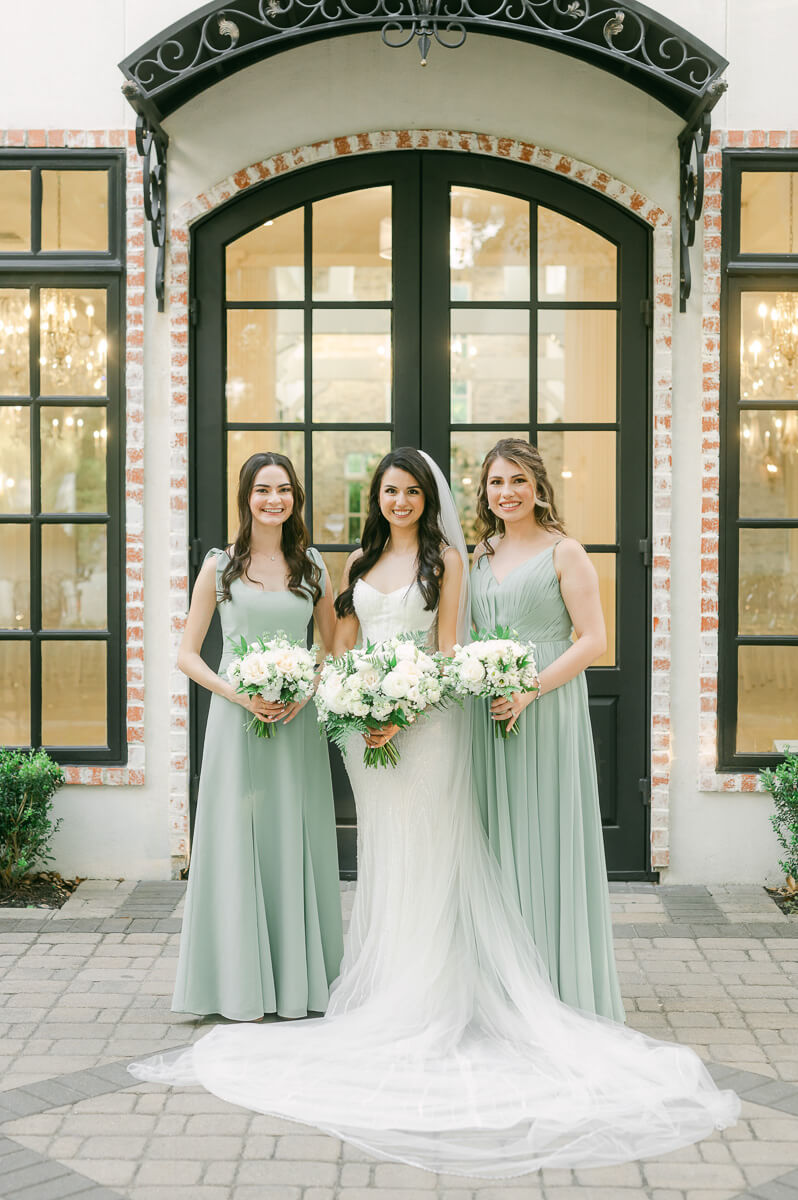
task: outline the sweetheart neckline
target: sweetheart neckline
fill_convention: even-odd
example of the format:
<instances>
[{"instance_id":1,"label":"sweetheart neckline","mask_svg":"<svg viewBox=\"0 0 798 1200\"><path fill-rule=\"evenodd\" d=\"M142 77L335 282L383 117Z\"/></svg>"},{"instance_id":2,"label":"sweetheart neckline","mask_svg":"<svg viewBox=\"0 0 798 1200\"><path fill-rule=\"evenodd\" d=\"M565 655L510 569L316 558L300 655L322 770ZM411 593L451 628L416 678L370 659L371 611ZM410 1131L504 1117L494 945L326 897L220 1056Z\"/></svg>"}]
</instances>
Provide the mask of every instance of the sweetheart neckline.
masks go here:
<instances>
[{"instance_id":1,"label":"sweetheart neckline","mask_svg":"<svg viewBox=\"0 0 798 1200\"><path fill-rule=\"evenodd\" d=\"M411 589L417 582L416 578L408 584L404 584L399 587L394 589L389 592L384 592L377 588L362 577L355 581L355 587L361 583L368 587L379 595L387 598L396 594L401 591L405 591Z\"/></svg>"}]
</instances>

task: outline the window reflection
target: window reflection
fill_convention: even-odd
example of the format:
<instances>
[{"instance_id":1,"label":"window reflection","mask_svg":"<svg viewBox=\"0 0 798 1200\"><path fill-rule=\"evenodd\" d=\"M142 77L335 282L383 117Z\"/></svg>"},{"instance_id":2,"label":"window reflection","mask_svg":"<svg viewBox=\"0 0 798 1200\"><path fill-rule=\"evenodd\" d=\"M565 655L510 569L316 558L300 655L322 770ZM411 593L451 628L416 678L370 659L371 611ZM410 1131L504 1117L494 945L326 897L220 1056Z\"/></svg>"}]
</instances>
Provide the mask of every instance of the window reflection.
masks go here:
<instances>
[{"instance_id":1,"label":"window reflection","mask_svg":"<svg viewBox=\"0 0 798 1200\"><path fill-rule=\"evenodd\" d=\"M383 455L390 449L391 436L389 431L317 431L313 435L313 538L316 543L358 543L368 507L368 491L373 472Z\"/></svg>"},{"instance_id":2,"label":"window reflection","mask_svg":"<svg viewBox=\"0 0 798 1200\"><path fill-rule=\"evenodd\" d=\"M0 513L26 513L31 511L30 442L30 410L20 405L0 405Z\"/></svg>"},{"instance_id":3,"label":"window reflection","mask_svg":"<svg viewBox=\"0 0 798 1200\"><path fill-rule=\"evenodd\" d=\"M92 641L44 641L42 645L42 743L47 746L105 746L107 737L106 704L106 643Z\"/></svg>"},{"instance_id":4,"label":"window reflection","mask_svg":"<svg viewBox=\"0 0 798 1200\"><path fill-rule=\"evenodd\" d=\"M300 301L304 294L304 208L299 208L280 216L266 221L228 245L226 249L226 293L228 301Z\"/></svg>"},{"instance_id":5,"label":"window reflection","mask_svg":"<svg viewBox=\"0 0 798 1200\"><path fill-rule=\"evenodd\" d=\"M21 629L30 627L30 530L28 525L0 524L0 629Z\"/></svg>"},{"instance_id":6,"label":"window reflection","mask_svg":"<svg viewBox=\"0 0 798 1200\"><path fill-rule=\"evenodd\" d=\"M741 300L740 385L740 396L743 401L767 402L776 399L789 399L798 396L798 292L749 292L743 294Z\"/></svg>"},{"instance_id":7,"label":"window reflection","mask_svg":"<svg viewBox=\"0 0 798 1200\"><path fill-rule=\"evenodd\" d=\"M31 187L30 170L14 170L0 170L0 212L2 216L0 235L0 252L9 253L31 251Z\"/></svg>"},{"instance_id":8,"label":"window reflection","mask_svg":"<svg viewBox=\"0 0 798 1200\"><path fill-rule=\"evenodd\" d=\"M106 526L83 524L47 525L41 527L42 585L42 627L48 629L105 629L107 622Z\"/></svg>"},{"instance_id":9,"label":"window reflection","mask_svg":"<svg viewBox=\"0 0 798 1200\"><path fill-rule=\"evenodd\" d=\"M453 424L529 421L529 316L527 311L467 308L451 310L451 419Z\"/></svg>"},{"instance_id":10,"label":"window reflection","mask_svg":"<svg viewBox=\"0 0 798 1200\"><path fill-rule=\"evenodd\" d=\"M321 422L339 423L354 422L389 422L391 418L392 368L391 341L391 311L378 309L366 310L315 310L313 317L313 420Z\"/></svg>"},{"instance_id":11,"label":"window reflection","mask_svg":"<svg viewBox=\"0 0 798 1200\"><path fill-rule=\"evenodd\" d=\"M108 170L43 170L42 177L41 245L43 251L74 251L100 252L108 250Z\"/></svg>"},{"instance_id":12,"label":"window reflection","mask_svg":"<svg viewBox=\"0 0 798 1200\"><path fill-rule=\"evenodd\" d=\"M0 641L0 745L8 747L31 745L30 713L30 643L23 641Z\"/></svg>"},{"instance_id":13,"label":"window reflection","mask_svg":"<svg viewBox=\"0 0 798 1200\"><path fill-rule=\"evenodd\" d=\"M313 299L325 301L369 301L390 299L392 290L392 225L391 214L392 190L389 185L338 194L313 204Z\"/></svg>"},{"instance_id":14,"label":"window reflection","mask_svg":"<svg viewBox=\"0 0 798 1200\"><path fill-rule=\"evenodd\" d=\"M530 298L530 269L529 202L509 195L456 185L451 191L450 243L451 299L479 301L524 301Z\"/></svg>"},{"instance_id":15,"label":"window reflection","mask_svg":"<svg viewBox=\"0 0 798 1200\"><path fill-rule=\"evenodd\" d=\"M792 646L749 645L738 647L738 696L737 753L775 753L784 751L784 742L798 742L798 647Z\"/></svg>"},{"instance_id":16,"label":"window reflection","mask_svg":"<svg viewBox=\"0 0 798 1200\"><path fill-rule=\"evenodd\" d=\"M794 172L760 172L744 171L741 176L740 247L741 253L770 253L793 254L798 248L795 238L798 227L798 175Z\"/></svg>"},{"instance_id":17,"label":"window reflection","mask_svg":"<svg viewBox=\"0 0 798 1200\"><path fill-rule=\"evenodd\" d=\"M43 288L40 297L40 348L41 394L49 395L105 396L107 388L106 292L98 289L61 288L57 289Z\"/></svg>"},{"instance_id":18,"label":"window reflection","mask_svg":"<svg viewBox=\"0 0 798 1200\"><path fill-rule=\"evenodd\" d=\"M40 423L41 453L41 500L43 512L85 512L100 513L106 511L106 462L107 440L106 412L104 407L57 407L48 405L41 408Z\"/></svg>"},{"instance_id":19,"label":"window reflection","mask_svg":"<svg viewBox=\"0 0 798 1200\"><path fill-rule=\"evenodd\" d=\"M301 422L304 418L304 352L303 315L301 311L290 309L268 309L250 310L234 309L227 312L228 331L226 395L228 420L232 422L270 422L274 421Z\"/></svg>"},{"instance_id":20,"label":"window reflection","mask_svg":"<svg viewBox=\"0 0 798 1200\"><path fill-rule=\"evenodd\" d=\"M28 396L30 392L30 320L31 316L30 293L27 289L0 288L0 396Z\"/></svg>"},{"instance_id":21,"label":"window reflection","mask_svg":"<svg viewBox=\"0 0 798 1200\"><path fill-rule=\"evenodd\" d=\"M559 300L603 302L616 300L617 290L617 251L614 244L582 224L543 206L538 207L538 291L540 300L553 301Z\"/></svg>"}]
</instances>

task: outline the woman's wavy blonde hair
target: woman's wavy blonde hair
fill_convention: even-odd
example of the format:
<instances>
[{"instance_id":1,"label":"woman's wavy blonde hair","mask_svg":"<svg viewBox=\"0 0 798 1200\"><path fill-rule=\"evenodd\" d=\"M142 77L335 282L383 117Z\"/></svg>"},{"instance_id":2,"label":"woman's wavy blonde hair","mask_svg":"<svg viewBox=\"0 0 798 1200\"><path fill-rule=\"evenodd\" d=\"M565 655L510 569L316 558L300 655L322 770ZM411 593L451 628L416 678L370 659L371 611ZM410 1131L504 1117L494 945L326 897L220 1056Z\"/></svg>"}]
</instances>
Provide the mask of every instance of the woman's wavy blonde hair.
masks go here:
<instances>
[{"instance_id":1,"label":"woman's wavy blonde hair","mask_svg":"<svg viewBox=\"0 0 798 1200\"><path fill-rule=\"evenodd\" d=\"M498 441L487 454L483 462L477 496L477 535L487 554L494 554L494 549L489 539L496 534L504 535L504 522L491 511L487 499L487 482L491 468L496 459L503 458L515 464L519 469L534 485L536 498L535 517L539 525L548 530L567 536L565 528L556 508L553 491L540 453L534 445L520 438L505 438Z\"/></svg>"}]
</instances>

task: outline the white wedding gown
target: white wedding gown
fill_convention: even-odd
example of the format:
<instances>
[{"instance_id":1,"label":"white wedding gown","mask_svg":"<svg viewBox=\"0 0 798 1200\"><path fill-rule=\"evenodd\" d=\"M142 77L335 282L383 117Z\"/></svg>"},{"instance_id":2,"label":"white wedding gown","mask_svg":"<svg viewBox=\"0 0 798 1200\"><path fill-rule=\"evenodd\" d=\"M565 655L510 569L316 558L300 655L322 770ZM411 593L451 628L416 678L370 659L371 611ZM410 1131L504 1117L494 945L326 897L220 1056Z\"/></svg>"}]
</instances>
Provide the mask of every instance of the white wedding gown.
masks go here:
<instances>
[{"instance_id":1,"label":"white wedding gown","mask_svg":"<svg viewBox=\"0 0 798 1200\"><path fill-rule=\"evenodd\" d=\"M432 713L395 739L402 756L395 770L363 767L361 738L353 739L346 760L358 807L358 886L344 960L324 1018L290 1023L217 1027L188 1050L163 1055L130 1068L139 1079L174 1084L199 1083L218 1096L244 1107L314 1125L376 1155L436 1171L492 1178L515 1176L541 1168L607 1165L668 1152L734 1123L740 1107L735 1093L719 1091L696 1055L687 1047L653 1040L626 1027L570 1009L555 998L536 950L511 900L506 899L470 793L468 716L456 709ZM362 580L355 585L355 605L364 639L377 640L402 631L433 630L434 614L426 611L418 584L384 595Z\"/></svg>"}]
</instances>

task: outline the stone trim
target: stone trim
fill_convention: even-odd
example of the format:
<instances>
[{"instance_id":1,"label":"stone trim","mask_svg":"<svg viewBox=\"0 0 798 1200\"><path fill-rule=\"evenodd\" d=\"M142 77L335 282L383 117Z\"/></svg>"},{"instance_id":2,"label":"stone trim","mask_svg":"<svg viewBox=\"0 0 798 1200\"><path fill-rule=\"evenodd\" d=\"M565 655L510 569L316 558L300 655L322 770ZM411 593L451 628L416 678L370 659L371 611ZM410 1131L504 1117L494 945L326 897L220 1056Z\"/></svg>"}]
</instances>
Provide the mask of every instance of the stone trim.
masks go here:
<instances>
[{"instance_id":1,"label":"stone trim","mask_svg":"<svg viewBox=\"0 0 798 1200\"><path fill-rule=\"evenodd\" d=\"M720 439L720 316L722 208L722 152L723 148L798 148L798 130L729 130L713 131L705 163L702 352L702 484L701 545L701 630L699 660L700 686L698 789L703 792L759 792L763 790L757 772L717 772L717 699L719 586L718 561L720 506L719 483Z\"/></svg>"},{"instance_id":2,"label":"stone trim","mask_svg":"<svg viewBox=\"0 0 798 1200\"><path fill-rule=\"evenodd\" d=\"M136 150L134 131L126 129L92 130L34 129L0 131L0 146L9 148L126 149L126 258L124 276L126 287L125 348L125 553L126 721L127 765L123 767L103 766L65 766L64 771L68 785L143 785L145 761L144 728L144 602L143 579L144 536L143 510L144 400L144 223L141 161Z\"/></svg>"},{"instance_id":3,"label":"stone trim","mask_svg":"<svg viewBox=\"0 0 798 1200\"><path fill-rule=\"evenodd\" d=\"M171 450L170 537L170 655L173 664L186 617L188 590L187 547L188 401L188 260L190 225L254 185L309 165L355 155L401 150L450 150L507 159L551 171L604 194L645 221L653 230L654 320L653 429L653 563L651 827L653 868L668 866L670 755L670 556L672 469L671 450L673 273L671 216L642 193L595 167L548 148L509 138L460 131L397 130L354 134L295 148L247 166L182 205L171 216L166 278L169 301L171 360L170 439ZM171 674L170 723L169 818L172 857L179 864L187 860L189 839L187 724L188 690L186 679L174 669Z\"/></svg>"}]
</instances>

